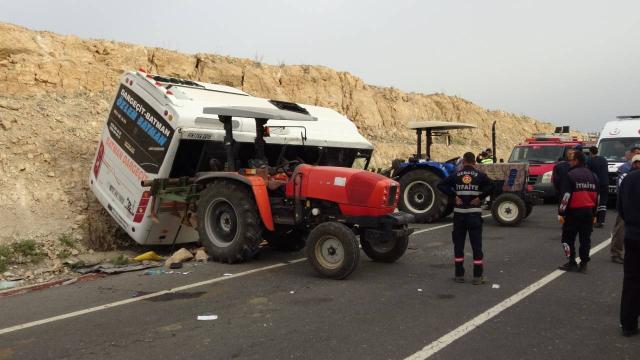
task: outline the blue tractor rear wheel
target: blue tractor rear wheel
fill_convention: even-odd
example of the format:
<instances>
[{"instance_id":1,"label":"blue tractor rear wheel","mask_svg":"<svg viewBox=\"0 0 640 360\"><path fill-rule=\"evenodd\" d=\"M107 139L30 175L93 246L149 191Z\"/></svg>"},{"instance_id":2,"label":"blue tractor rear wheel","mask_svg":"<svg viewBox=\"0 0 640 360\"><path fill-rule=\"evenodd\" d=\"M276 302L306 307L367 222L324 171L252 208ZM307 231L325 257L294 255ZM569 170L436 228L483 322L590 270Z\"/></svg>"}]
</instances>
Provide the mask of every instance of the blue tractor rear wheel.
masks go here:
<instances>
[{"instance_id":1,"label":"blue tractor rear wheel","mask_svg":"<svg viewBox=\"0 0 640 360\"><path fill-rule=\"evenodd\" d=\"M401 176L399 180L401 189L400 201L398 206L400 210L414 215L417 223L428 223L436 221L447 215L447 211L450 201L448 196L438 190L437 185L443 178L430 171L421 169L416 169L408 172Z\"/></svg>"}]
</instances>

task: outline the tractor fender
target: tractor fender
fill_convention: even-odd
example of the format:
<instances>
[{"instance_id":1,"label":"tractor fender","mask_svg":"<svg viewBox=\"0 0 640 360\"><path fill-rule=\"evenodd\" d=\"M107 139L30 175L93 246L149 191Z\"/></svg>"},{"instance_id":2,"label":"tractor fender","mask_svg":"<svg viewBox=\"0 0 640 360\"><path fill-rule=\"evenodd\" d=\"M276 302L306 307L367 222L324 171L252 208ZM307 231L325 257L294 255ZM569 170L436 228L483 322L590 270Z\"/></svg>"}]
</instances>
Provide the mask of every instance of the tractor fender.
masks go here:
<instances>
[{"instance_id":1,"label":"tractor fender","mask_svg":"<svg viewBox=\"0 0 640 360\"><path fill-rule=\"evenodd\" d=\"M275 230L271 208L266 184L263 178L258 176L243 176L237 173L231 172L205 172L196 174L195 183L197 184L204 185L215 180L224 179L240 182L250 187L252 190L261 219L266 229L273 232Z\"/></svg>"},{"instance_id":2,"label":"tractor fender","mask_svg":"<svg viewBox=\"0 0 640 360\"><path fill-rule=\"evenodd\" d=\"M404 175L412 171L421 169L430 171L434 173L443 179L449 175L446 169L441 168L440 166L436 166L429 164L413 164L406 166L402 167L395 175L394 173L394 179L397 180Z\"/></svg>"}]
</instances>

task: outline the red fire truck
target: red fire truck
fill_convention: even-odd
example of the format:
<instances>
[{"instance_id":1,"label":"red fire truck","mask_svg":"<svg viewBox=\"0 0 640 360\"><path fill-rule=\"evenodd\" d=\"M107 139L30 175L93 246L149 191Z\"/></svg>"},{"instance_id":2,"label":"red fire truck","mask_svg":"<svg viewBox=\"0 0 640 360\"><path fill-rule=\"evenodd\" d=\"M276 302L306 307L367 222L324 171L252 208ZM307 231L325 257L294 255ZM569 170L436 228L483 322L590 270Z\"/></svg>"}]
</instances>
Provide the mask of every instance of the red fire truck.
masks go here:
<instances>
[{"instance_id":1,"label":"red fire truck","mask_svg":"<svg viewBox=\"0 0 640 360\"><path fill-rule=\"evenodd\" d=\"M563 133L545 134L537 134L530 138L527 138L522 144L515 146L509 159L509 163L529 163L529 173L528 184L532 186L534 190L544 191L544 198L551 198L555 196L555 190L552 183L552 172L553 168L561 159L565 157L566 151L579 145L585 147L586 143L574 136L569 136L567 127L566 126Z\"/></svg>"}]
</instances>

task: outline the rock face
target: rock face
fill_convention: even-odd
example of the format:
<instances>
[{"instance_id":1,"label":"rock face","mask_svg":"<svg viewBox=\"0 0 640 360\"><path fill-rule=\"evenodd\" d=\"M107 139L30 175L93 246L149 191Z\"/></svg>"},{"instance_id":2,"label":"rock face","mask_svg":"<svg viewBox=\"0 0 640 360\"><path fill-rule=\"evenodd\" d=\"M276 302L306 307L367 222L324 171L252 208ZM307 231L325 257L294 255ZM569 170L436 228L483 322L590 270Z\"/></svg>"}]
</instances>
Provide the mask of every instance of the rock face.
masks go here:
<instances>
[{"instance_id":1,"label":"rock face","mask_svg":"<svg viewBox=\"0 0 640 360\"><path fill-rule=\"evenodd\" d=\"M45 32L37 32L13 25L0 23L0 131L0 202L0 243L11 238L42 235L70 230L77 216L84 215L89 204L86 184L99 132L104 123L119 76L126 70L144 68L153 73L233 86L257 96L329 107L341 112L354 121L361 131L375 146L373 167L386 167L393 158L408 156L415 151L415 134L405 129L411 120L439 120L467 122L477 125L477 130L454 131L451 144L436 142L432 157L443 160L459 155L465 151L476 151L490 146L491 124L497 120L499 157L508 157L512 146L534 132L547 132L553 129L552 124L539 122L529 117L487 110L461 98L438 94L405 93L393 88L370 86L351 74L320 66L292 65L266 65L251 60L207 54L189 55L167 50L101 40L88 40Z\"/></svg>"}]
</instances>

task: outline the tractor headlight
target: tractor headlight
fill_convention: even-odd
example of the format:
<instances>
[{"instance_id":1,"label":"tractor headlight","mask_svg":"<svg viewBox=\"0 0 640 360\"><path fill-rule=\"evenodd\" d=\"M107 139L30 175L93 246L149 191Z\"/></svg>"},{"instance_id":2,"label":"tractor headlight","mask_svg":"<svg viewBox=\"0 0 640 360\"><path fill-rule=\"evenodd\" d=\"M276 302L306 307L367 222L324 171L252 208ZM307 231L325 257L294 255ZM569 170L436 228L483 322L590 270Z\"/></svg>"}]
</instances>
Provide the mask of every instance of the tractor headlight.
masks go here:
<instances>
[{"instance_id":1,"label":"tractor headlight","mask_svg":"<svg viewBox=\"0 0 640 360\"><path fill-rule=\"evenodd\" d=\"M544 173L541 180L541 183L551 183L552 175L552 171L547 171L549 172Z\"/></svg>"}]
</instances>

